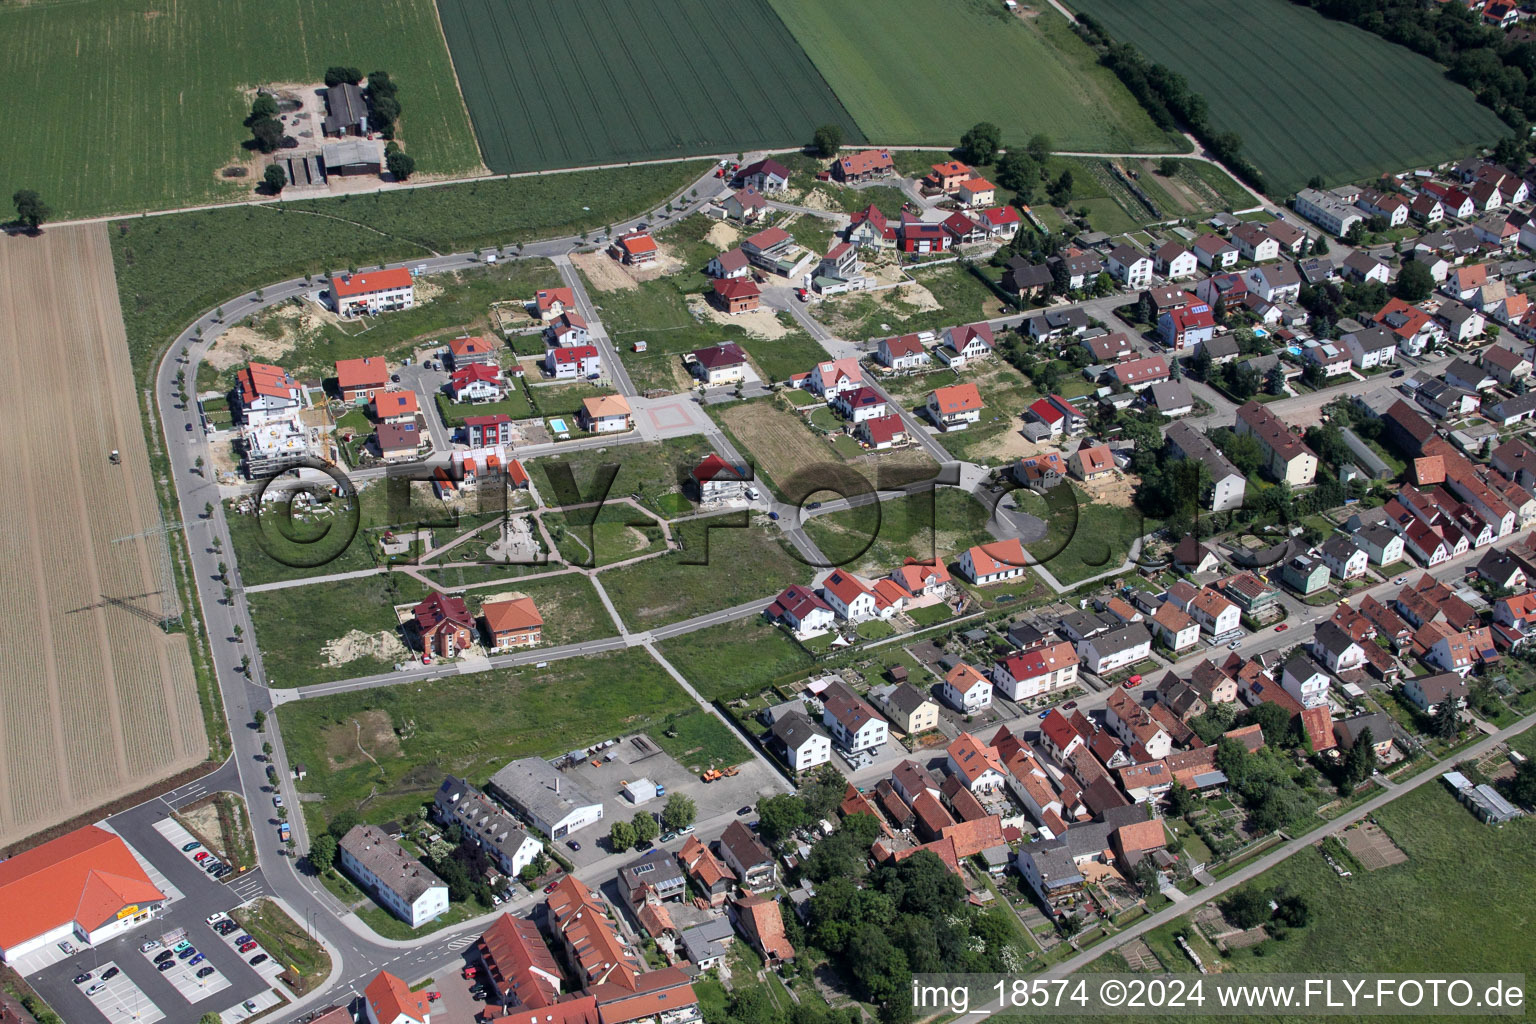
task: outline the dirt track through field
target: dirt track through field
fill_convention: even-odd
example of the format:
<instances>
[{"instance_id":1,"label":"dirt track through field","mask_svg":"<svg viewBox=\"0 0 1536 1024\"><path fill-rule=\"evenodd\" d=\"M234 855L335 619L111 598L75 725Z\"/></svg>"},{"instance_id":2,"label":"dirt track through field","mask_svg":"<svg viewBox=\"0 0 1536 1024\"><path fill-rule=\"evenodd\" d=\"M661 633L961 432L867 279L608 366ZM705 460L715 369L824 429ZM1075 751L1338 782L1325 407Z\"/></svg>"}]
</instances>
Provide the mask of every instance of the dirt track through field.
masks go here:
<instances>
[{"instance_id":1,"label":"dirt track through field","mask_svg":"<svg viewBox=\"0 0 1536 1024\"><path fill-rule=\"evenodd\" d=\"M162 632L154 620L161 608L156 541L112 541L153 528L159 523L105 225L49 229L39 238L0 237L0 464L7 470L0 493L0 647L5 659L0 675L0 844L12 842L198 763L208 751L186 640ZM123 463L114 467L107 456L116 447Z\"/></svg>"}]
</instances>

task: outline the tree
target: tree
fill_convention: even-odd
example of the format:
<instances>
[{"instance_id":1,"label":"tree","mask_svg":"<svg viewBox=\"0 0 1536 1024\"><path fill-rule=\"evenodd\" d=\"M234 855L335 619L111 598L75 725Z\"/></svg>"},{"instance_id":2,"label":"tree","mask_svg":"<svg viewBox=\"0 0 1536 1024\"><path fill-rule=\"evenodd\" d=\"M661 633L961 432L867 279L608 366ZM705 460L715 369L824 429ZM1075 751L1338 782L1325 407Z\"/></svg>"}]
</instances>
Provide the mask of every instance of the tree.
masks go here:
<instances>
[{"instance_id":1,"label":"tree","mask_svg":"<svg viewBox=\"0 0 1536 1024\"><path fill-rule=\"evenodd\" d=\"M1301 376L1302 382L1310 387L1317 388L1322 386L1326 380L1326 376L1320 364L1309 361L1303 368Z\"/></svg>"},{"instance_id":2,"label":"tree","mask_svg":"<svg viewBox=\"0 0 1536 1024\"><path fill-rule=\"evenodd\" d=\"M1407 302L1416 303L1429 297L1433 290L1434 281L1428 266L1416 260L1409 260L1404 262L1394 286L1394 295Z\"/></svg>"},{"instance_id":3,"label":"tree","mask_svg":"<svg viewBox=\"0 0 1536 1024\"><path fill-rule=\"evenodd\" d=\"M1246 711L1243 715L1246 724L1256 724L1260 725L1265 741L1270 747L1287 746L1292 735L1291 716L1289 712L1277 704L1264 702Z\"/></svg>"},{"instance_id":4,"label":"tree","mask_svg":"<svg viewBox=\"0 0 1536 1024\"><path fill-rule=\"evenodd\" d=\"M222 1016L218 1013L210 1012L202 1015L198 1024L222 1024Z\"/></svg>"},{"instance_id":5,"label":"tree","mask_svg":"<svg viewBox=\"0 0 1536 1024\"><path fill-rule=\"evenodd\" d=\"M1329 244L1325 236L1319 235L1314 242L1312 249L1314 255L1327 255L1329 252Z\"/></svg>"},{"instance_id":6,"label":"tree","mask_svg":"<svg viewBox=\"0 0 1536 1024\"><path fill-rule=\"evenodd\" d=\"M760 834L769 845L777 847L792 835L794 831L802 827L809 822L804 801L798 796L791 794L782 794L760 800L757 805Z\"/></svg>"},{"instance_id":7,"label":"tree","mask_svg":"<svg viewBox=\"0 0 1536 1024\"><path fill-rule=\"evenodd\" d=\"M211 502L205 502L203 513L203 519L209 519L213 515L214 507Z\"/></svg>"},{"instance_id":8,"label":"tree","mask_svg":"<svg viewBox=\"0 0 1536 1024\"><path fill-rule=\"evenodd\" d=\"M998 160L996 171L997 181L999 185L1016 193L1019 201L1026 204L1032 202L1041 177L1041 164L1026 152L1018 151L1009 151Z\"/></svg>"},{"instance_id":9,"label":"tree","mask_svg":"<svg viewBox=\"0 0 1536 1024\"><path fill-rule=\"evenodd\" d=\"M263 756L270 760L272 754L274 749L270 741L264 741L262 747Z\"/></svg>"},{"instance_id":10,"label":"tree","mask_svg":"<svg viewBox=\"0 0 1536 1024\"><path fill-rule=\"evenodd\" d=\"M1376 758L1373 746L1375 741L1370 728L1364 728L1357 736L1343 763L1341 792L1349 792L1371 777L1376 768Z\"/></svg>"},{"instance_id":11,"label":"tree","mask_svg":"<svg viewBox=\"0 0 1536 1024\"><path fill-rule=\"evenodd\" d=\"M1156 319L1156 309L1150 291L1144 291L1141 295L1137 305L1136 319L1138 323L1153 324Z\"/></svg>"},{"instance_id":12,"label":"tree","mask_svg":"<svg viewBox=\"0 0 1536 1024\"><path fill-rule=\"evenodd\" d=\"M1071 171L1068 167L1062 171L1055 181L1051 184L1049 192L1052 202L1058 205L1064 204L1071 199L1074 189L1074 179Z\"/></svg>"},{"instance_id":13,"label":"tree","mask_svg":"<svg viewBox=\"0 0 1536 1024\"><path fill-rule=\"evenodd\" d=\"M271 117L261 117L252 120L250 126L255 146L260 151L264 153L271 153L275 151L281 146L283 138L283 128L279 121Z\"/></svg>"},{"instance_id":14,"label":"tree","mask_svg":"<svg viewBox=\"0 0 1536 1024\"><path fill-rule=\"evenodd\" d=\"M1250 886L1237 890L1219 902L1219 906L1223 914L1230 923L1242 929L1252 928L1262 924L1270 919L1269 894L1261 889Z\"/></svg>"},{"instance_id":15,"label":"tree","mask_svg":"<svg viewBox=\"0 0 1536 1024\"><path fill-rule=\"evenodd\" d=\"M275 100L269 93L259 93L252 103L251 112L252 121L263 117L274 117L280 112Z\"/></svg>"},{"instance_id":16,"label":"tree","mask_svg":"<svg viewBox=\"0 0 1536 1024\"><path fill-rule=\"evenodd\" d=\"M267 166L263 178L264 183L269 192L274 195L280 194L287 184L287 176L285 170L278 164L274 163Z\"/></svg>"},{"instance_id":17,"label":"tree","mask_svg":"<svg viewBox=\"0 0 1536 1024\"><path fill-rule=\"evenodd\" d=\"M266 719L266 713L259 709L253 712L253 721L258 732L264 732L264 727Z\"/></svg>"},{"instance_id":18,"label":"tree","mask_svg":"<svg viewBox=\"0 0 1536 1024\"><path fill-rule=\"evenodd\" d=\"M333 66L326 69L323 82L329 87L344 84L358 85L362 80L364 76L359 68L342 66Z\"/></svg>"},{"instance_id":19,"label":"tree","mask_svg":"<svg viewBox=\"0 0 1536 1024\"><path fill-rule=\"evenodd\" d=\"M16 209L18 223L28 231L35 233L50 216L52 211L43 201L36 191L29 189L22 189L13 193L13 202Z\"/></svg>"},{"instance_id":20,"label":"tree","mask_svg":"<svg viewBox=\"0 0 1536 1024\"><path fill-rule=\"evenodd\" d=\"M1264 388L1267 393L1273 395L1283 394L1285 387L1285 373L1282 367L1277 363L1266 372L1264 379Z\"/></svg>"},{"instance_id":21,"label":"tree","mask_svg":"<svg viewBox=\"0 0 1536 1024\"><path fill-rule=\"evenodd\" d=\"M1170 156L1165 156L1160 159L1157 168L1157 172L1160 176L1167 177L1173 177L1178 173L1179 165L1178 161Z\"/></svg>"},{"instance_id":22,"label":"tree","mask_svg":"<svg viewBox=\"0 0 1536 1024\"><path fill-rule=\"evenodd\" d=\"M326 830L327 834L338 840L345 837L347 833L359 823L359 818L354 808L344 808L331 818Z\"/></svg>"},{"instance_id":23,"label":"tree","mask_svg":"<svg viewBox=\"0 0 1536 1024\"><path fill-rule=\"evenodd\" d=\"M988 122L981 122L976 124L962 136L960 147L962 157L968 162L973 164L988 165L992 163L1001 145L1001 132L997 125Z\"/></svg>"},{"instance_id":24,"label":"tree","mask_svg":"<svg viewBox=\"0 0 1536 1024\"><path fill-rule=\"evenodd\" d=\"M388 154L386 161L387 169L396 181L407 181L414 170L415 164L414 158L398 149Z\"/></svg>"},{"instance_id":25,"label":"tree","mask_svg":"<svg viewBox=\"0 0 1536 1024\"><path fill-rule=\"evenodd\" d=\"M1049 136L1043 133L1036 133L1030 137L1025 147L1030 157L1038 163L1043 164L1051 157L1053 149L1053 141Z\"/></svg>"},{"instance_id":26,"label":"tree","mask_svg":"<svg viewBox=\"0 0 1536 1024\"><path fill-rule=\"evenodd\" d=\"M828 123L817 127L813 133L812 148L816 154L824 158L831 158L837 155L841 147L843 139L843 131L840 125L833 123Z\"/></svg>"},{"instance_id":27,"label":"tree","mask_svg":"<svg viewBox=\"0 0 1536 1024\"><path fill-rule=\"evenodd\" d=\"M1515 802L1527 807L1536 806L1536 760L1527 760L1519 765L1512 780L1508 784L1509 797Z\"/></svg>"},{"instance_id":28,"label":"tree","mask_svg":"<svg viewBox=\"0 0 1536 1024\"><path fill-rule=\"evenodd\" d=\"M684 794L674 794L669 797L661 815L661 824L669 831L676 832L693 824L698 813L694 799Z\"/></svg>"},{"instance_id":29,"label":"tree","mask_svg":"<svg viewBox=\"0 0 1536 1024\"><path fill-rule=\"evenodd\" d=\"M634 827L628 822L618 818L611 824L609 836L610 846L613 852L617 853L629 850L636 844L636 836Z\"/></svg>"},{"instance_id":30,"label":"tree","mask_svg":"<svg viewBox=\"0 0 1536 1024\"><path fill-rule=\"evenodd\" d=\"M1455 694L1450 694L1435 707L1432 716L1433 734L1439 738L1447 740L1454 740L1460 736L1461 728L1459 701Z\"/></svg>"},{"instance_id":31,"label":"tree","mask_svg":"<svg viewBox=\"0 0 1536 1024\"><path fill-rule=\"evenodd\" d=\"M1169 791L1168 797L1170 810L1174 816L1181 817L1194 809L1195 800L1191 791L1180 782L1175 781Z\"/></svg>"},{"instance_id":32,"label":"tree","mask_svg":"<svg viewBox=\"0 0 1536 1024\"><path fill-rule=\"evenodd\" d=\"M1207 381L1213 366L1213 360L1206 345L1201 345L1200 349L1189 362L1188 372L1190 376L1199 381Z\"/></svg>"},{"instance_id":33,"label":"tree","mask_svg":"<svg viewBox=\"0 0 1536 1024\"><path fill-rule=\"evenodd\" d=\"M328 833L322 833L312 839L308 855L308 859L316 871L323 872L331 868L334 862L338 846L337 839Z\"/></svg>"},{"instance_id":34,"label":"tree","mask_svg":"<svg viewBox=\"0 0 1536 1024\"><path fill-rule=\"evenodd\" d=\"M1343 235L1343 240L1348 244L1354 246L1360 245L1364 240L1367 228L1365 221L1361 220L1354 221Z\"/></svg>"},{"instance_id":35,"label":"tree","mask_svg":"<svg viewBox=\"0 0 1536 1024\"><path fill-rule=\"evenodd\" d=\"M640 811L634 816L631 823L635 831L637 845L649 842L655 839L660 834L660 828L655 815L648 811Z\"/></svg>"},{"instance_id":36,"label":"tree","mask_svg":"<svg viewBox=\"0 0 1536 1024\"><path fill-rule=\"evenodd\" d=\"M1049 265L1053 281L1053 290L1058 294L1064 294L1070 291L1071 273L1064 259L1057 257Z\"/></svg>"}]
</instances>

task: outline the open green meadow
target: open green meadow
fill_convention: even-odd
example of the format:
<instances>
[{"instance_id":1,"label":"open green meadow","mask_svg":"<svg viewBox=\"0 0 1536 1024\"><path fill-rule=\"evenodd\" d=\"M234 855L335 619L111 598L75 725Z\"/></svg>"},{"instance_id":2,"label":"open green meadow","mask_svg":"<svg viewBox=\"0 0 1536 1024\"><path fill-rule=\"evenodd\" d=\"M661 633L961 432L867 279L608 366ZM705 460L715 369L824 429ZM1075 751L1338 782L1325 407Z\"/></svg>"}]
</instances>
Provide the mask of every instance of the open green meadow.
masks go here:
<instances>
[{"instance_id":1,"label":"open green meadow","mask_svg":"<svg viewBox=\"0 0 1536 1024\"><path fill-rule=\"evenodd\" d=\"M624 733L647 730L661 743L661 727L675 716L688 724L687 748L729 748L724 727L697 729L689 712L695 705L645 651L634 649L609 654L561 660L542 669L531 666L443 678L426 684L388 687L286 703L277 713L291 757L312 767L300 789L324 798L300 802L313 828L347 807L371 822L411 816L441 782L451 772L479 785L513 758L552 755Z\"/></svg>"},{"instance_id":2,"label":"open green meadow","mask_svg":"<svg viewBox=\"0 0 1536 1024\"><path fill-rule=\"evenodd\" d=\"M1237 5L1223 0L1072 0L1071 7L1097 20L1113 39L1134 44L1151 60L1182 74L1206 99L1214 127L1242 135L1245 154L1261 169L1272 194L1282 195L1300 188L1316 173L1330 183L1373 178L1385 172L1463 157L1480 145L1490 143L1508 131L1491 110L1478 104L1470 92L1446 78L1441 66L1378 37L1285 0L1255 0Z\"/></svg>"},{"instance_id":3,"label":"open green meadow","mask_svg":"<svg viewBox=\"0 0 1536 1024\"><path fill-rule=\"evenodd\" d=\"M887 501L854 507L805 519L804 530L833 564L842 565L854 572L880 577L899 567L908 558L925 561L937 558L947 563L974 544L989 543L994 539L986 528L992 512L968 492L950 486Z\"/></svg>"},{"instance_id":4,"label":"open green meadow","mask_svg":"<svg viewBox=\"0 0 1536 1024\"><path fill-rule=\"evenodd\" d=\"M219 0L82 0L66 4L0 4L0 33L6 40L7 59L0 63L0 88L9 112L0 131L0 190L6 197L19 188L37 189L62 218L248 198L257 178L222 179L220 168L247 160L249 95L257 85L319 83L329 64L387 70L401 90L400 140L416 160L418 174L455 175L480 171L479 154L431 0L265 0L261 3L230 3Z\"/></svg>"},{"instance_id":5,"label":"open green meadow","mask_svg":"<svg viewBox=\"0 0 1536 1024\"><path fill-rule=\"evenodd\" d=\"M840 123L849 142L860 138L858 127L765 0L741 0L730 5L702 0L520 0L442 0L443 25L487 164L497 173L800 145L818 124Z\"/></svg>"},{"instance_id":6,"label":"open green meadow","mask_svg":"<svg viewBox=\"0 0 1536 1024\"><path fill-rule=\"evenodd\" d=\"M772 5L868 138L882 144L954 144L971 124L989 120L1002 128L1005 143L1020 144L1033 133L1045 132L1061 150L1155 152L1187 150L1183 140L1163 134L1110 70L1099 66L1090 48L1073 33L1064 18L1047 7L1024 18L1008 12L998 0L869 0L858 3L829 3L824 0L771 0Z\"/></svg>"}]
</instances>

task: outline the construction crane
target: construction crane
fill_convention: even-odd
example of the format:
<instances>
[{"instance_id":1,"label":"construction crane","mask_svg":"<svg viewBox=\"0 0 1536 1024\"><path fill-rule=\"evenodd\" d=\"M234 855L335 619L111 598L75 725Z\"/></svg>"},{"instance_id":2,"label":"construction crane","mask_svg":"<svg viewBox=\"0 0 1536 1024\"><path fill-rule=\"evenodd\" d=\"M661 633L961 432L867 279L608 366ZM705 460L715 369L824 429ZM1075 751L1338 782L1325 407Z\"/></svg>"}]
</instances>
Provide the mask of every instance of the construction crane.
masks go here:
<instances>
[{"instance_id":1,"label":"construction crane","mask_svg":"<svg viewBox=\"0 0 1536 1024\"><path fill-rule=\"evenodd\" d=\"M161 600L161 606L158 622L163 631L168 632L181 625L181 610L177 597L168 538L171 533L185 529L181 522L167 522L162 520L155 526L145 531L112 539L113 544L142 540L151 542L150 555L155 564L156 581Z\"/></svg>"}]
</instances>

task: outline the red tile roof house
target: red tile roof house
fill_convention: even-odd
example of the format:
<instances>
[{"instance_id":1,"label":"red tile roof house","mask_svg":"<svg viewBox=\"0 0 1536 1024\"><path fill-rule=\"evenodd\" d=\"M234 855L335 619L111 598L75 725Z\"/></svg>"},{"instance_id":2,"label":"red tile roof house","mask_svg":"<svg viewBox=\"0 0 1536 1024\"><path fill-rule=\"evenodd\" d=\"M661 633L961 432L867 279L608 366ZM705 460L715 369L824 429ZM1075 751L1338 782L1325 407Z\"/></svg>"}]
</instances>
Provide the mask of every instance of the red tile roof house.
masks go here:
<instances>
[{"instance_id":1,"label":"red tile roof house","mask_svg":"<svg viewBox=\"0 0 1536 1024\"><path fill-rule=\"evenodd\" d=\"M495 346L484 338L479 336L461 336L448 341L448 359L453 370L473 364L496 364Z\"/></svg>"},{"instance_id":2,"label":"red tile roof house","mask_svg":"<svg viewBox=\"0 0 1536 1024\"><path fill-rule=\"evenodd\" d=\"M954 159L943 163L932 164L932 173L925 177L922 182L925 187L947 193L955 189L960 183L974 177L974 171L967 165Z\"/></svg>"},{"instance_id":3,"label":"red tile roof house","mask_svg":"<svg viewBox=\"0 0 1536 1024\"><path fill-rule=\"evenodd\" d=\"M507 600L487 602L482 606L481 611L493 652L535 646L541 641L543 620L531 598L521 597Z\"/></svg>"},{"instance_id":4,"label":"red tile roof house","mask_svg":"<svg viewBox=\"0 0 1536 1024\"><path fill-rule=\"evenodd\" d=\"M0 862L0 959L14 964L17 958L67 939L95 946L148 922L167 897L153 884L130 849L117 835L95 826L87 826Z\"/></svg>"},{"instance_id":5,"label":"red tile roof house","mask_svg":"<svg viewBox=\"0 0 1536 1024\"><path fill-rule=\"evenodd\" d=\"M413 457L418 453L422 444L427 440L424 432L418 430L413 421L404 423L382 423L377 426L374 436L375 444L381 458L387 461Z\"/></svg>"},{"instance_id":6,"label":"red tile roof house","mask_svg":"<svg viewBox=\"0 0 1536 1024\"><path fill-rule=\"evenodd\" d=\"M414 631L421 641L423 650L445 658L452 658L472 644L475 624L462 598L439 593L435 593L412 609Z\"/></svg>"},{"instance_id":7,"label":"red tile roof house","mask_svg":"<svg viewBox=\"0 0 1536 1024\"><path fill-rule=\"evenodd\" d=\"M894 370L910 370L919 369L930 364L932 360L917 334L909 334L896 337L883 338L878 342L875 355L878 362Z\"/></svg>"},{"instance_id":8,"label":"red tile roof house","mask_svg":"<svg viewBox=\"0 0 1536 1024\"><path fill-rule=\"evenodd\" d=\"M297 412L301 402L299 385L283 368L269 364L253 362L238 371L236 375L242 422L254 426L277 420L286 420Z\"/></svg>"},{"instance_id":9,"label":"red tile roof house","mask_svg":"<svg viewBox=\"0 0 1536 1024\"><path fill-rule=\"evenodd\" d=\"M546 329L545 336L547 344L555 346L584 345L590 343L590 330L586 321L576 312L568 310L552 320Z\"/></svg>"},{"instance_id":10,"label":"red tile roof house","mask_svg":"<svg viewBox=\"0 0 1536 1024\"><path fill-rule=\"evenodd\" d=\"M746 254L741 249L735 248L721 253L711 258L706 267L706 274L713 278L737 279L749 277L751 272L750 262Z\"/></svg>"},{"instance_id":11,"label":"red tile roof house","mask_svg":"<svg viewBox=\"0 0 1536 1024\"><path fill-rule=\"evenodd\" d=\"M922 254L948 251L953 237L942 223L926 222L911 214L903 214L899 227L900 248L902 252Z\"/></svg>"},{"instance_id":12,"label":"red tile roof house","mask_svg":"<svg viewBox=\"0 0 1536 1024\"><path fill-rule=\"evenodd\" d=\"M371 400L376 392L384 390L389 382L389 371L385 360L382 356L336 361L337 390L344 402L358 404Z\"/></svg>"},{"instance_id":13,"label":"red tile roof house","mask_svg":"<svg viewBox=\"0 0 1536 1024\"><path fill-rule=\"evenodd\" d=\"M841 183L861 182L889 176L894 173L894 162L888 150L870 149L843 155L833 163L831 170L832 176Z\"/></svg>"},{"instance_id":14,"label":"red tile roof house","mask_svg":"<svg viewBox=\"0 0 1536 1024\"><path fill-rule=\"evenodd\" d=\"M1128 360L1115 364L1110 373L1117 383L1131 391L1140 391L1156 383L1170 379L1170 371L1166 360L1161 355L1138 359Z\"/></svg>"},{"instance_id":15,"label":"red tile roof house","mask_svg":"<svg viewBox=\"0 0 1536 1024\"><path fill-rule=\"evenodd\" d=\"M761 291L758 285L748 277L743 278L717 278L713 280L711 298L722 311L732 315L759 309Z\"/></svg>"},{"instance_id":16,"label":"red tile roof house","mask_svg":"<svg viewBox=\"0 0 1536 1024\"><path fill-rule=\"evenodd\" d=\"M562 982L560 970L534 921L504 913L491 924L478 940L470 953L484 969L486 983L506 1006L539 1009L553 1005L559 999Z\"/></svg>"},{"instance_id":17,"label":"red tile roof house","mask_svg":"<svg viewBox=\"0 0 1536 1024\"><path fill-rule=\"evenodd\" d=\"M732 464L713 452L702 460L690 473L687 484L700 501L706 502L744 498L752 475L747 467Z\"/></svg>"},{"instance_id":18,"label":"red tile roof house","mask_svg":"<svg viewBox=\"0 0 1536 1024\"><path fill-rule=\"evenodd\" d=\"M569 380L597 377L602 371L600 350L591 344L577 345L553 347L546 350L545 371L554 379Z\"/></svg>"},{"instance_id":19,"label":"red tile roof house","mask_svg":"<svg viewBox=\"0 0 1536 1024\"><path fill-rule=\"evenodd\" d=\"M885 415L862 420L855 428L855 437L873 450L886 450L910 439L904 422L898 415Z\"/></svg>"},{"instance_id":20,"label":"red tile roof house","mask_svg":"<svg viewBox=\"0 0 1536 1024\"><path fill-rule=\"evenodd\" d=\"M749 224L755 222L769 211L768 202L755 188L747 187L739 190L726 198L722 206L727 217Z\"/></svg>"},{"instance_id":21,"label":"red tile roof house","mask_svg":"<svg viewBox=\"0 0 1536 1024\"><path fill-rule=\"evenodd\" d=\"M821 589L823 598L840 619L853 623L860 622L878 617L877 603L873 593L862 581L841 569L835 569L823 582Z\"/></svg>"},{"instance_id":22,"label":"red tile roof house","mask_svg":"<svg viewBox=\"0 0 1536 1024\"><path fill-rule=\"evenodd\" d=\"M386 971L380 971L364 990L363 1007L368 1024L427 1024L430 1018L430 1004L425 991L413 993L405 982Z\"/></svg>"},{"instance_id":23,"label":"red tile roof house","mask_svg":"<svg viewBox=\"0 0 1536 1024\"><path fill-rule=\"evenodd\" d=\"M836 614L830 605L809 589L800 585L794 585L787 588L763 612L768 619L784 623L801 635L815 635L826 631L834 626Z\"/></svg>"},{"instance_id":24,"label":"red tile roof house","mask_svg":"<svg viewBox=\"0 0 1536 1024\"><path fill-rule=\"evenodd\" d=\"M954 368L961 368L974 359L983 358L992 355L996 343L993 331L990 325L984 321L975 323L951 327L945 330L942 343L936 351L940 361Z\"/></svg>"},{"instance_id":25,"label":"red tile roof house","mask_svg":"<svg viewBox=\"0 0 1536 1024\"><path fill-rule=\"evenodd\" d=\"M898 230L878 207L872 204L863 210L853 214L850 220L850 225L845 236L846 240L857 247L878 249L895 248L899 241Z\"/></svg>"},{"instance_id":26,"label":"red tile roof house","mask_svg":"<svg viewBox=\"0 0 1536 1024\"><path fill-rule=\"evenodd\" d=\"M653 263L658 257L659 250L657 244L649 234L642 232L637 232L621 236L615 240L610 250L611 254L625 264L639 266Z\"/></svg>"},{"instance_id":27,"label":"red tile roof house","mask_svg":"<svg viewBox=\"0 0 1536 1024\"><path fill-rule=\"evenodd\" d=\"M790 169L770 157L746 165L738 170L733 179L733 183L739 187L749 186L763 193L783 191L787 186L791 176Z\"/></svg>"},{"instance_id":28,"label":"red tile roof house","mask_svg":"<svg viewBox=\"0 0 1536 1024\"><path fill-rule=\"evenodd\" d=\"M414 421L419 409L416 394L412 391L386 391L373 395L373 416L379 423L401 423Z\"/></svg>"},{"instance_id":29,"label":"red tile roof house","mask_svg":"<svg viewBox=\"0 0 1536 1024\"><path fill-rule=\"evenodd\" d=\"M1009 539L971 547L960 556L957 566L961 575L976 585L989 585L1020 577L1025 574L1028 561L1020 541L1016 538Z\"/></svg>"},{"instance_id":30,"label":"red tile roof house","mask_svg":"<svg viewBox=\"0 0 1536 1024\"><path fill-rule=\"evenodd\" d=\"M984 405L976 385L970 382L938 388L931 392L925 408L928 418L944 431L963 429L970 424L978 422Z\"/></svg>"},{"instance_id":31,"label":"red tile roof house","mask_svg":"<svg viewBox=\"0 0 1536 1024\"><path fill-rule=\"evenodd\" d=\"M766 966L770 967L795 959L795 950L786 936L778 902L766 896L755 894L734 900L732 907L734 923L748 942L763 959Z\"/></svg>"},{"instance_id":32,"label":"red tile roof house","mask_svg":"<svg viewBox=\"0 0 1536 1024\"><path fill-rule=\"evenodd\" d=\"M564 287L539 290L535 296L534 305L540 319L546 323L555 319L568 310L574 310L575 302L572 289Z\"/></svg>"},{"instance_id":33,"label":"red tile roof house","mask_svg":"<svg viewBox=\"0 0 1536 1024\"><path fill-rule=\"evenodd\" d=\"M414 304L414 287L410 271L404 267L361 274L330 277L330 292L334 309L340 316L348 317L413 308Z\"/></svg>"}]
</instances>

